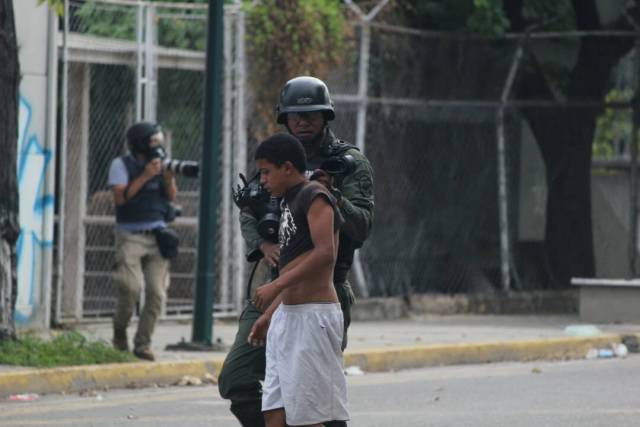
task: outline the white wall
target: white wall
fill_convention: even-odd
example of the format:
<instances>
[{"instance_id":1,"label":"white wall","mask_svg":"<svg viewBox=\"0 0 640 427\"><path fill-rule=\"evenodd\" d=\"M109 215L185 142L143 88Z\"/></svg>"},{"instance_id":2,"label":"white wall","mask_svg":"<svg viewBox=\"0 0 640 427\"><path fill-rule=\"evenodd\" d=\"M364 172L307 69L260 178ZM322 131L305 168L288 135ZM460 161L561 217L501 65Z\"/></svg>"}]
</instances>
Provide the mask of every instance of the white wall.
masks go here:
<instances>
[{"instance_id":1,"label":"white wall","mask_svg":"<svg viewBox=\"0 0 640 427\"><path fill-rule=\"evenodd\" d=\"M36 0L21 0L14 3L21 73L18 154L18 177L20 200L20 216L21 234L17 245L18 265L18 290L16 308L16 322L19 327L38 328L47 328L49 324L54 207L55 147L55 126L50 106L55 105L48 89L55 80L56 69L48 64L55 63L55 53L49 38L50 31L56 24L56 19L50 14L46 5L38 6Z\"/></svg>"}]
</instances>

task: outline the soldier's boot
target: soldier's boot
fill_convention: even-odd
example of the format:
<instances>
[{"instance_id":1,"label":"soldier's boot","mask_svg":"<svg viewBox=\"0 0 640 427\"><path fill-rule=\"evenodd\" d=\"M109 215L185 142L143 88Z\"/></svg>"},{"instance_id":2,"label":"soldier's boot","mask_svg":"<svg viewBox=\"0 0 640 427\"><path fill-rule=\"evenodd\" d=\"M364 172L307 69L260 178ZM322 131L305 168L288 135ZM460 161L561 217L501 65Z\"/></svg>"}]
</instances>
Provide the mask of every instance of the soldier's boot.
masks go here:
<instances>
[{"instance_id":1,"label":"soldier's boot","mask_svg":"<svg viewBox=\"0 0 640 427\"><path fill-rule=\"evenodd\" d=\"M122 351L129 351L129 348L126 329L114 329L114 334L112 342L115 349Z\"/></svg>"},{"instance_id":2,"label":"soldier's boot","mask_svg":"<svg viewBox=\"0 0 640 427\"><path fill-rule=\"evenodd\" d=\"M243 427L265 427L264 417L261 408L261 400L239 402L232 400L231 406L230 410L240 422Z\"/></svg>"},{"instance_id":3,"label":"soldier's boot","mask_svg":"<svg viewBox=\"0 0 640 427\"><path fill-rule=\"evenodd\" d=\"M138 348L134 349L133 354L137 357L144 360L151 361L155 361L155 356L154 354L149 347L140 347L142 348Z\"/></svg>"}]
</instances>

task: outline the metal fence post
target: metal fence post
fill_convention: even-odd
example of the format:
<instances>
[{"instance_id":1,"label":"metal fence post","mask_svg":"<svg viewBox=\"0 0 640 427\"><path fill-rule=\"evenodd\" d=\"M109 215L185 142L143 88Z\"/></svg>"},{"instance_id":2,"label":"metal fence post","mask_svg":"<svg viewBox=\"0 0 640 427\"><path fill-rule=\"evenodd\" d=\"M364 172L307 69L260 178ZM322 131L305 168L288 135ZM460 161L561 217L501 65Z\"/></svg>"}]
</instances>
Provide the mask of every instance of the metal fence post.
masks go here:
<instances>
[{"instance_id":1,"label":"metal fence post","mask_svg":"<svg viewBox=\"0 0 640 427\"><path fill-rule=\"evenodd\" d=\"M371 36L371 30L370 23L388 2L388 0L381 0L366 16L359 7L350 0L345 0L345 3L361 18L361 30L360 51L358 81L358 106L356 136L356 145L363 153L365 150L366 124L366 119L368 99L367 90L368 92L368 74L370 54Z\"/></svg>"},{"instance_id":2,"label":"metal fence post","mask_svg":"<svg viewBox=\"0 0 640 427\"><path fill-rule=\"evenodd\" d=\"M357 115L356 140L356 145L363 153L365 148L366 124L367 102L368 73L371 37L371 30L369 21L365 17L361 22L361 30L360 53L359 65L358 84L358 97L359 101Z\"/></svg>"},{"instance_id":3,"label":"metal fence post","mask_svg":"<svg viewBox=\"0 0 640 427\"><path fill-rule=\"evenodd\" d=\"M198 240L197 276L194 300L194 310L192 342L211 346L213 323L212 312L216 275L214 258L216 254L218 205L220 201L219 180L219 167L221 127L220 83L222 75L223 0L209 0L206 68L204 132L202 157L203 163L201 182Z\"/></svg>"},{"instance_id":4,"label":"metal fence post","mask_svg":"<svg viewBox=\"0 0 640 427\"><path fill-rule=\"evenodd\" d=\"M235 120L234 124L235 146L234 170L236 175L240 172L245 170L247 166L247 133L245 107L245 81L246 77L245 64L246 60L245 49L245 13L239 6L236 24L235 47L235 68L234 79L235 89L234 93L235 105ZM245 244L241 234L239 219L239 210L234 208L232 225L234 238L233 245L234 262L235 302L236 310L240 313L244 298L246 261L245 260Z\"/></svg>"},{"instance_id":5,"label":"metal fence post","mask_svg":"<svg viewBox=\"0 0 640 427\"><path fill-rule=\"evenodd\" d=\"M54 154L56 149L58 92L57 88L58 74L58 55L57 36L59 29L59 18L53 10L49 10L48 16L47 65L47 82L46 133L45 139L47 148ZM47 328L51 325L52 305L52 290L55 285L53 278L55 270L53 264L53 249L45 251L42 276L44 292L44 304L45 310L44 323ZM54 234L55 214L54 210L46 210L44 222L46 229L44 235L49 239L53 239ZM45 194L55 194L56 178L56 168L51 166L45 179Z\"/></svg>"},{"instance_id":6,"label":"metal fence post","mask_svg":"<svg viewBox=\"0 0 640 427\"><path fill-rule=\"evenodd\" d=\"M136 16L136 80L135 84L136 90L135 107L135 122L141 121L143 117L143 93L144 77L143 73L144 59L144 51L143 47L144 37L143 30L144 32L144 4L140 1L138 4Z\"/></svg>"},{"instance_id":7,"label":"metal fence post","mask_svg":"<svg viewBox=\"0 0 640 427\"><path fill-rule=\"evenodd\" d=\"M635 88L632 101L632 124L631 147L630 152L631 156L630 173L630 234L628 250L629 262L629 269L631 277L636 277L637 272L636 263L638 252L638 148L638 138L640 114L640 109L638 104L640 101L640 79L638 75L640 71L640 33L636 39L634 61L634 82ZM640 31L636 24L636 30Z\"/></svg>"},{"instance_id":8,"label":"metal fence post","mask_svg":"<svg viewBox=\"0 0 640 427\"><path fill-rule=\"evenodd\" d=\"M157 116L157 64L155 50L157 43L157 30L156 7L151 3L147 5L146 12L145 39L144 49L145 53L144 68L145 79L144 114L144 119L152 122L156 122Z\"/></svg>"},{"instance_id":9,"label":"metal fence post","mask_svg":"<svg viewBox=\"0 0 640 427\"><path fill-rule=\"evenodd\" d=\"M223 305L227 305L230 301L230 289L232 285L229 277L231 260L231 245L232 211L233 207L231 204L232 168L231 160L232 156L232 84L233 66L231 61L232 49L232 40L230 36L232 29L231 21L228 14L225 14L224 25L224 47L223 51L224 57L223 123L222 166L222 181L221 230L220 283L220 300Z\"/></svg>"},{"instance_id":10,"label":"metal fence post","mask_svg":"<svg viewBox=\"0 0 640 427\"><path fill-rule=\"evenodd\" d=\"M370 23L388 2L388 0L381 0L366 16L359 7L350 0L345 0L345 3L361 18L361 29L360 52L358 78L358 106L356 128L356 145L361 152L365 154L366 120L368 104L368 85L369 65L371 42L371 28ZM353 270L355 275L355 283L360 293L364 297L368 297L369 295L361 259L357 250L354 254Z\"/></svg>"},{"instance_id":11,"label":"metal fence post","mask_svg":"<svg viewBox=\"0 0 640 427\"><path fill-rule=\"evenodd\" d=\"M63 279L64 271L63 263L64 255L64 225L65 217L64 213L65 189L65 185L64 172L67 168L66 164L67 146L68 112L68 88L69 56L68 45L69 23L69 0L64 0L64 16L63 45L62 83L61 142L59 151L60 155L59 162L60 168L58 196L59 196L58 230L57 236L57 253L56 266L57 276L56 285L57 289L56 296L56 321L60 322L63 316L63 310L68 307L63 303L64 283Z\"/></svg>"},{"instance_id":12,"label":"metal fence post","mask_svg":"<svg viewBox=\"0 0 640 427\"><path fill-rule=\"evenodd\" d=\"M505 84L501 96L501 102L497 112L497 139L498 173L499 216L500 236L501 270L502 284L502 291L507 292L511 290L510 263L511 256L510 247L508 209L507 169L506 164L505 117L505 110L513 82L521 60L523 51L522 44L520 44L513 58Z\"/></svg>"},{"instance_id":13,"label":"metal fence post","mask_svg":"<svg viewBox=\"0 0 640 427\"><path fill-rule=\"evenodd\" d=\"M67 124L66 158L73 167L61 169L60 176L65 182L66 195L59 206L64 212L62 219L65 231L63 238L65 252L62 258L63 266L63 273L62 277L65 289L70 292L63 296L63 301L74 307L74 317L78 320L82 318L84 301L85 245L86 240L85 227L88 187L89 132L90 112L90 64L73 63L69 66L67 78L70 80L67 88L69 97L66 103L71 119Z\"/></svg>"}]
</instances>

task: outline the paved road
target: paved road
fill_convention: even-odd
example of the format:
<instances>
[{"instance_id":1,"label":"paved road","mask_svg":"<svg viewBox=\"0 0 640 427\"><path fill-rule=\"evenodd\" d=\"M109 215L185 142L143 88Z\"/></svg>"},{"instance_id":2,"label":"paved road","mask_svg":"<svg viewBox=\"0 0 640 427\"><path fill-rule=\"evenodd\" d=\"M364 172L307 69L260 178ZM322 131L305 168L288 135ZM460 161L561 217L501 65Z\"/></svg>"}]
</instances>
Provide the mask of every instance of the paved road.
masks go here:
<instances>
[{"instance_id":1,"label":"paved road","mask_svg":"<svg viewBox=\"0 0 640 427\"><path fill-rule=\"evenodd\" d=\"M639 425L640 413L640 356L635 355L625 359L619 359L456 366L349 377L352 420L350 427L446 427L502 427L600 427L604 426L635 427ZM91 393L85 396L45 396L33 402L0 402L0 426L92 426L97 427L128 426L233 427L238 426L228 412L227 403L220 398L215 387L176 387Z\"/></svg>"}]
</instances>

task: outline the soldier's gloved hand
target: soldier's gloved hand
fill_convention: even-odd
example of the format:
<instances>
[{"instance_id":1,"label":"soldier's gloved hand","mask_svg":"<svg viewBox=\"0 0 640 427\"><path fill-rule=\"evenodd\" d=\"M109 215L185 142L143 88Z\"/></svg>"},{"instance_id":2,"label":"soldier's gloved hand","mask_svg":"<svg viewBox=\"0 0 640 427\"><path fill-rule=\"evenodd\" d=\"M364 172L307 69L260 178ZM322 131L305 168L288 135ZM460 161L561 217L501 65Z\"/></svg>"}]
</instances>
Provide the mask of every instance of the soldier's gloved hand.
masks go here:
<instances>
[{"instance_id":1,"label":"soldier's gloved hand","mask_svg":"<svg viewBox=\"0 0 640 427\"><path fill-rule=\"evenodd\" d=\"M332 176L325 171L321 169L316 169L312 174L309 179L317 181L324 185L328 190L331 190L333 186L333 180Z\"/></svg>"},{"instance_id":2,"label":"soldier's gloved hand","mask_svg":"<svg viewBox=\"0 0 640 427\"><path fill-rule=\"evenodd\" d=\"M270 322L271 317L264 314L257 319L252 328L249 334L247 339L248 343L254 346L264 346L266 343L266 337Z\"/></svg>"},{"instance_id":3,"label":"soldier's gloved hand","mask_svg":"<svg viewBox=\"0 0 640 427\"><path fill-rule=\"evenodd\" d=\"M257 288L255 294L254 304L258 310L265 312L269 306L278 295L280 291L277 286L275 282L271 282L263 285Z\"/></svg>"},{"instance_id":4,"label":"soldier's gloved hand","mask_svg":"<svg viewBox=\"0 0 640 427\"><path fill-rule=\"evenodd\" d=\"M310 177L309 179L317 181L323 184L330 192L336 199L338 207L342 207L342 192L333 186L333 177L325 171L321 169L316 169Z\"/></svg>"},{"instance_id":5,"label":"soldier's gloved hand","mask_svg":"<svg viewBox=\"0 0 640 427\"><path fill-rule=\"evenodd\" d=\"M275 243L267 242L263 241L259 246L260 251L263 253L265 259L270 266L275 267L278 265L279 260L280 250L279 245Z\"/></svg>"}]
</instances>

